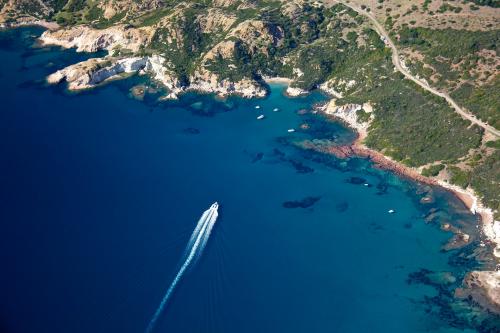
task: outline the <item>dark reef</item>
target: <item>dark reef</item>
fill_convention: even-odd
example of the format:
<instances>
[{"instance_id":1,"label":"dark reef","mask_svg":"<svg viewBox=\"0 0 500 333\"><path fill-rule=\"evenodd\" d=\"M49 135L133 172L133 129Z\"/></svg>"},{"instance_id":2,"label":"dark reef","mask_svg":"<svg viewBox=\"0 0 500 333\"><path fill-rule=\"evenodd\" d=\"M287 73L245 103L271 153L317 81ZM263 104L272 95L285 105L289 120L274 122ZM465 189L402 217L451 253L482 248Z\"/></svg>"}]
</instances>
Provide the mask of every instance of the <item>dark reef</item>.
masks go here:
<instances>
[{"instance_id":1,"label":"dark reef","mask_svg":"<svg viewBox=\"0 0 500 333\"><path fill-rule=\"evenodd\" d=\"M351 177L346 180L347 183L358 185L360 184L364 184L366 183L366 179L359 177Z\"/></svg>"},{"instance_id":2,"label":"dark reef","mask_svg":"<svg viewBox=\"0 0 500 333\"><path fill-rule=\"evenodd\" d=\"M289 201L287 201L283 203L283 207L288 208L308 208L312 206L318 201L319 201L321 197L314 197L310 196L301 200Z\"/></svg>"},{"instance_id":3,"label":"dark reef","mask_svg":"<svg viewBox=\"0 0 500 333\"><path fill-rule=\"evenodd\" d=\"M262 159L264 155L264 153L260 152L256 154L255 155L252 160L251 163L255 163L261 160L262 160Z\"/></svg>"},{"instance_id":4,"label":"dark reef","mask_svg":"<svg viewBox=\"0 0 500 333\"><path fill-rule=\"evenodd\" d=\"M344 202L346 201L339 203L336 205L336 211L339 212L343 212L347 211L349 206L348 202Z\"/></svg>"},{"instance_id":5,"label":"dark reef","mask_svg":"<svg viewBox=\"0 0 500 333\"><path fill-rule=\"evenodd\" d=\"M200 133L200 130L199 129L188 127L190 128L185 128L183 131L183 133L192 135L196 135Z\"/></svg>"}]
</instances>

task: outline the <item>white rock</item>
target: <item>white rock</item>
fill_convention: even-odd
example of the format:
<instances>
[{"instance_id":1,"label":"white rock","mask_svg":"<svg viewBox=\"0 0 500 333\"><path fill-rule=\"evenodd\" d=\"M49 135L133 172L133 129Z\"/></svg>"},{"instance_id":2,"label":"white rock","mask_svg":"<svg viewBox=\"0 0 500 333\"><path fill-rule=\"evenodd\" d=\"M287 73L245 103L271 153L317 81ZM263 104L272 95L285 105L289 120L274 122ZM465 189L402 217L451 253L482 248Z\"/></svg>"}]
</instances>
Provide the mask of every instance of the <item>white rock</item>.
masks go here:
<instances>
[{"instance_id":1,"label":"white rock","mask_svg":"<svg viewBox=\"0 0 500 333\"><path fill-rule=\"evenodd\" d=\"M308 94L308 91L298 88L291 87L289 86L286 91L286 94L291 97L295 97L304 95Z\"/></svg>"}]
</instances>

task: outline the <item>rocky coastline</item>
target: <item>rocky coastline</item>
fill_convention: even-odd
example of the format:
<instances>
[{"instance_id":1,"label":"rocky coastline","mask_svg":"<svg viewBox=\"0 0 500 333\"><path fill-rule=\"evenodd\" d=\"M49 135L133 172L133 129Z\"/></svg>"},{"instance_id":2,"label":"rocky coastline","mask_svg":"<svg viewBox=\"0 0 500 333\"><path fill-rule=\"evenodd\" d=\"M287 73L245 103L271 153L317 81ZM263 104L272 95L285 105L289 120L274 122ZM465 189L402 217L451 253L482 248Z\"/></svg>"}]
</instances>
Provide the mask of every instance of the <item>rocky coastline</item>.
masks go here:
<instances>
[{"instance_id":1,"label":"rocky coastline","mask_svg":"<svg viewBox=\"0 0 500 333\"><path fill-rule=\"evenodd\" d=\"M13 22L9 23L0 23L0 29L8 29L24 27L35 26L44 28L53 31L59 29L60 27L56 22L37 19L30 17L28 17L23 19L19 19Z\"/></svg>"},{"instance_id":2,"label":"rocky coastline","mask_svg":"<svg viewBox=\"0 0 500 333\"><path fill-rule=\"evenodd\" d=\"M122 74L147 74L160 83L168 90L168 94L162 99L177 99L180 94L187 91L196 91L206 93L213 93L221 97L225 97L229 95L239 95L246 98L264 97L268 94L266 88L254 81L245 79L236 82L232 82L227 80L218 80L217 75L209 75L197 73L189 78L190 83L187 85L182 85L176 77L163 65L164 59L160 56L133 57L117 58L108 56L103 58L92 58L87 60L67 67L57 71L47 77L48 84L55 84L65 81L68 83L68 89L74 91L90 89L102 84L108 81L121 78Z\"/></svg>"},{"instance_id":3,"label":"rocky coastline","mask_svg":"<svg viewBox=\"0 0 500 333\"><path fill-rule=\"evenodd\" d=\"M369 124L358 121L356 111L362 109L365 105L355 105L336 106L334 99L325 105L317 106L317 110L343 123L357 132L357 139L351 144L342 146L328 145L318 145L309 141L305 141L300 144L302 148L315 150L322 153L331 154L342 159L353 157L366 158L373 162L375 167L391 171L402 177L424 184L441 187L449 191L462 201L471 213L480 215L481 230L487 241L493 247L493 257L496 258L495 270L483 271L473 271L468 273L463 282L464 288L457 290L457 297L471 297L479 304L490 311L500 315L500 221L495 221L492 210L483 206L480 200L471 188L463 189L436 177L423 176L416 168L409 167L391 159L382 153L369 148L363 144ZM455 238L461 238L460 242L467 243L468 237L459 230L455 230Z\"/></svg>"},{"instance_id":4,"label":"rocky coastline","mask_svg":"<svg viewBox=\"0 0 500 333\"><path fill-rule=\"evenodd\" d=\"M221 79L214 73L201 68L188 77L188 83L181 83L177 77L168 67L169 60L159 55L137 56L108 56L101 58L93 58L67 67L48 76L47 82L53 84L66 80L69 90L90 89L111 80L134 74L147 74L167 88L168 92L162 99L177 99L179 95L187 91L197 91L205 93L213 93L221 97L232 95L239 95L246 98L265 97L268 91L263 83L287 83L286 95L293 97L300 97L310 92L293 86L293 80L286 78L263 78L262 83L251 79L243 79L237 82ZM443 187L456 195L472 212L481 216L482 231L494 248L494 254L497 259L496 271L471 272L463 283L467 286L481 289L470 293L471 297L479 297L483 303L491 305L487 308L495 310L500 306L500 296L497 291L500 287L500 267L497 263L500 259L500 222L494 220L492 211L482 206L476 194L471 189L463 190L439 179L423 176L417 169L406 166L389 158L382 153L366 147L363 143L369 128L372 107L369 103L345 105L336 105L336 100L332 99L329 103L319 108L321 112L340 120L357 131L358 139L349 146L318 145L312 142L303 142L301 147L345 158L355 156L370 159L377 167L391 171L402 177L408 178L424 184ZM93 52L104 49L111 54L118 45L137 54L141 45L151 40L151 32L146 29L129 31L126 27L117 25L108 29L96 30L86 27L78 27L68 30L47 31L42 34L40 41L42 45L58 45L65 48L75 48L79 51ZM324 84L318 88L333 97L339 98L343 96L332 85ZM368 119L359 119L358 111L363 111ZM475 283L468 281L473 278Z\"/></svg>"},{"instance_id":5,"label":"rocky coastline","mask_svg":"<svg viewBox=\"0 0 500 333\"><path fill-rule=\"evenodd\" d=\"M252 79L245 78L235 82L225 79L220 79L217 74L201 68L190 75L187 81L181 83L177 75L169 69L169 60L159 55L135 56L113 56L116 50L125 50L138 55L142 45L149 43L154 31L147 27L140 29L128 29L123 25L117 25L100 31L86 26L80 26L64 30L51 31L47 30L39 38L40 45L54 45L66 48L74 48L79 52L94 52L102 50L108 51L108 55L101 58L94 58L75 64L71 65L52 74L47 77L47 83L55 84L65 80L68 84L68 89L75 91L93 88L107 81L120 78L121 74L147 74L160 83L169 91L162 99L177 99L180 94L187 91L196 91L206 93L213 93L221 97L225 97L229 95L237 95L247 98L263 97L267 95L267 89L262 83Z\"/></svg>"}]
</instances>

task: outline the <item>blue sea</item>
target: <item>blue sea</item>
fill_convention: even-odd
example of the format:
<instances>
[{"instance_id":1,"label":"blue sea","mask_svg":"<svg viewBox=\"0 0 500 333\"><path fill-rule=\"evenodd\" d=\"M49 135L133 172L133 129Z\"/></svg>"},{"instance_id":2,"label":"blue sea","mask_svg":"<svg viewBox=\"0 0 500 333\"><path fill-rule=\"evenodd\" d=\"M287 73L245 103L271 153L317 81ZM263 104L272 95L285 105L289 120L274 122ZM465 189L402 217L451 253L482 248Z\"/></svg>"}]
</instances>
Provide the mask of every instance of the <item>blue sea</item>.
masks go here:
<instances>
[{"instance_id":1,"label":"blue sea","mask_svg":"<svg viewBox=\"0 0 500 333\"><path fill-rule=\"evenodd\" d=\"M317 92L303 98L290 99L283 95L284 86L273 85L266 99L217 98L211 95L185 94L179 101L159 102L162 91L145 77L134 77L81 93L68 93L64 85L46 86L43 78L58 69L96 55L55 48L32 47L41 30L28 28L0 32L0 332L24 333L143 332L180 267L186 244L201 214L215 201L220 202L219 217L201 258L181 279L153 331L159 332L494 332L499 321L453 295L465 273L482 265L477 259L479 235L475 234L477 219L454 196L440 189L417 184L376 168L364 159L341 160L296 147L303 140L325 140L340 144L354 140L355 134L341 125L310 112L313 104L327 99ZM467 230L474 240L470 246L452 251L441 250L453 234L440 230L441 223L451 223ZM130 89L138 84L152 87L141 101L131 96ZM429 204L420 202L425 195L433 198Z\"/></svg>"}]
</instances>

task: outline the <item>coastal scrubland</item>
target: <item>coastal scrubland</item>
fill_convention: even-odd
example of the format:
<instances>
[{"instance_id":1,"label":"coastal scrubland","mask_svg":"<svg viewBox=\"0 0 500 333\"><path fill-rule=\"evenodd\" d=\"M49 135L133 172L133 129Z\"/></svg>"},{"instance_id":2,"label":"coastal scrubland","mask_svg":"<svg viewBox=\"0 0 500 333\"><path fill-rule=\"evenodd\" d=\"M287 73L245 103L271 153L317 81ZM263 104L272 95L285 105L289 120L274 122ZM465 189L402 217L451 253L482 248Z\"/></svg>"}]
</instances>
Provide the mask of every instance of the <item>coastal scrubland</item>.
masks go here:
<instances>
[{"instance_id":1,"label":"coastal scrubland","mask_svg":"<svg viewBox=\"0 0 500 333\"><path fill-rule=\"evenodd\" d=\"M498 146L492 138L486 139L482 130L454 113L446 101L427 92L395 71L391 61L391 53L365 17L339 3L303 1L239 1L233 0L195 1L61 0L45 2L10 0L2 2L0 21L8 22L30 18L56 21L62 28L62 33L54 38L71 40L75 37L63 35L65 30L70 32L76 27L85 27L82 33L97 31L95 40L88 40L91 47L107 49L109 54L107 62L95 62L99 68L82 67L89 71L102 71L103 65L127 57L160 55L163 62L163 78L172 82L171 86L183 88L197 83L203 86L226 82L226 87L247 81L243 87L265 86L264 77L289 77L291 88L304 92L320 88L338 97L337 104L370 102L373 106L373 117L364 116L369 125L365 144L411 167L419 168L428 175L438 176L463 187L472 186L490 208L498 209L497 199L500 195L499 176L495 169L498 164ZM429 1L413 2L378 0L363 2L361 8L374 14L387 28L401 50L407 67L432 85L449 93L459 103L496 128L500 125L499 77L500 59L498 55L500 38L494 1L461 2ZM109 34L118 34L123 42L108 42ZM139 36L136 44L126 45L131 36Z\"/></svg>"}]
</instances>

